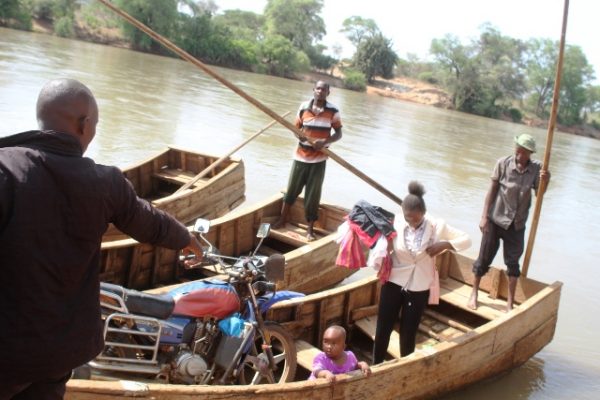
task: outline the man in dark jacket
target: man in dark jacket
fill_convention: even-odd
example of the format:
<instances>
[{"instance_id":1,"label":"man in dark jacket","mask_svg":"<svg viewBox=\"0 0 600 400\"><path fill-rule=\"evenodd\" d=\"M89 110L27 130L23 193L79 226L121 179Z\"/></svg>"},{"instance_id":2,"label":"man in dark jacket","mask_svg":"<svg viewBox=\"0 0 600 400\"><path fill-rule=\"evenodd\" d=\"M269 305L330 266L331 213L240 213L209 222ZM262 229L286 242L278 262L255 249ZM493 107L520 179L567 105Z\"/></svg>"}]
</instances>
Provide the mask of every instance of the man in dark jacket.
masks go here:
<instances>
[{"instance_id":1,"label":"man in dark jacket","mask_svg":"<svg viewBox=\"0 0 600 400\"><path fill-rule=\"evenodd\" d=\"M72 369L94 358L103 348L102 328L99 303L99 261L102 236L110 222L139 241L192 252L200 259L202 255L201 246L182 224L138 197L119 169L98 164L82 156L95 135L99 108L90 90L77 80L61 79L47 83L40 92L37 104L37 118L41 130L22 133L0 139L0 399L62 399Z\"/></svg>"}]
</instances>

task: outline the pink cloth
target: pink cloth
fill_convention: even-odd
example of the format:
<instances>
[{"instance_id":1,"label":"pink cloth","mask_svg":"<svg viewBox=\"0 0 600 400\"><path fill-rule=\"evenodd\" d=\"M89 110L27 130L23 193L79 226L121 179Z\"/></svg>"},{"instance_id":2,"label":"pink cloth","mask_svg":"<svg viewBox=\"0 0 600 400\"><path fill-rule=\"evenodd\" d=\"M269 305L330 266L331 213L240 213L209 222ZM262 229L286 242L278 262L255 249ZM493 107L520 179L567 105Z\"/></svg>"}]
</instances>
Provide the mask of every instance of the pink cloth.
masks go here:
<instances>
[{"instance_id":1,"label":"pink cloth","mask_svg":"<svg viewBox=\"0 0 600 400\"><path fill-rule=\"evenodd\" d=\"M438 305L439 303L440 293L440 289L439 274L437 268L434 266L433 280L429 289L430 290L429 295L428 304L433 305Z\"/></svg>"},{"instance_id":2,"label":"pink cloth","mask_svg":"<svg viewBox=\"0 0 600 400\"><path fill-rule=\"evenodd\" d=\"M381 266L377 274L377 275L379 279L382 284L386 283L389 279L391 271L392 265L392 260L390 255L387 255L383 258Z\"/></svg>"},{"instance_id":3,"label":"pink cloth","mask_svg":"<svg viewBox=\"0 0 600 400\"><path fill-rule=\"evenodd\" d=\"M353 269L357 269L366 266L366 261L363 249L359 238L353 229L349 229L342 239L336 260L336 265L342 267Z\"/></svg>"},{"instance_id":4,"label":"pink cloth","mask_svg":"<svg viewBox=\"0 0 600 400\"><path fill-rule=\"evenodd\" d=\"M371 237L365 232L360 228L360 226L346 217L350 228L360 239L363 244L370 248L378 239L381 235L381 231L377 231L373 237Z\"/></svg>"}]
</instances>

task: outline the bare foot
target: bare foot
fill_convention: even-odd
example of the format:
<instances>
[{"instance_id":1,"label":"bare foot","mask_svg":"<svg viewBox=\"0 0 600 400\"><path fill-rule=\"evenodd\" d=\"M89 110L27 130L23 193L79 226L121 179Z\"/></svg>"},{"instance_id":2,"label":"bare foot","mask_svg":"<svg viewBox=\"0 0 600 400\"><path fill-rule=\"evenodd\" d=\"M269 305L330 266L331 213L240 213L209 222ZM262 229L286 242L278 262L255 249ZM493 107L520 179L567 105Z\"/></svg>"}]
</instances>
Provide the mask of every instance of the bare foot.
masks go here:
<instances>
[{"instance_id":1,"label":"bare foot","mask_svg":"<svg viewBox=\"0 0 600 400\"><path fill-rule=\"evenodd\" d=\"M507 302L507 305L505 311L506 312L508 313L509 312L513 309L513 304L511 302Z\"/></svg>"},{"instance_id":2,"label":"bare foot","mask_svg":"<svg viewBox=\"0 0 600 400\"><path fill-rule=\"evenodd\" d=\"M316 240L316 238L314 234L315 233L310 232L308 234L307 232L306 238L308 242L312 242L312 241Z\"/></svg>"},{"instance_id":3,"label":"bare foot","mask_svg":"<svg viewBox=\"0 0 600 400\"><path fill-rule=\"evenodd\" d=\"M477 293L475 292L474 291L471 295L469 300L467 304L467 307L472 310L476 310L478 306L477 303Z\"/></svg>"}]
</instances>

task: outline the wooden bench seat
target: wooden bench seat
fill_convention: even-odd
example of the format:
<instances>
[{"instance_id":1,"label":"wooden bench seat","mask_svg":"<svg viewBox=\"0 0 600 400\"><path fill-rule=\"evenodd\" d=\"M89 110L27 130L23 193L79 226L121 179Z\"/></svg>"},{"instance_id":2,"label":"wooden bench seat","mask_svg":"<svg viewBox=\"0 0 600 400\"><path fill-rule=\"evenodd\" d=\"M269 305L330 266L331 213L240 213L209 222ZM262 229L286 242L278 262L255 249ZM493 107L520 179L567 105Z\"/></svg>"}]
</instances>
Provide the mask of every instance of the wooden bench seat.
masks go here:
<instances>
[{"instance_id":1,"label":"wooden bench seat","mask_svg":"<svg viewBox=\"0 0 600 400\"><path fill-rule=\"evenodd\" d=\"M375 335L377 322L377 316L369 316L355 321L355 326L359 328L359 329L373 340L375 339ZM391 334L387 351L389 354L395 358L400 358L399 335L397 331L393 330Z\"/></svg>"},{"instance_id":2,"label":"wooden bench seat","mask_svg":"<svg viewBox=\"0 0 600 400\"><path fill-rule=\"evenodd\" d=\"M314 358L321 350L313 346L309 343L302 340L295 340L295 344L297 355L297 364L310 371L312 370L312 367Z\"/></svg>"},{"instance_id":3,"label":"wooden bench seat","mask_svg":"<svg viewBox=\"0 0 600 400\"><path fill-rule=\"evenodd\" d=\"M293 246L300 247L305 245L309 243L306 238L307 233L306 229L300 227L289 223L284 226L280 228L275 229L271 228L269 236L270 237L279 241ZM316 239L319 239L325 236L320 230L315 230Z\"/></svg>"},{"instance_id":4,"label":"wooden bench seat","mask_svg":"<svg viewBox=\"0 0 600 400\"><path fill-rule=\"evenodd\" d=\"M472 310L467 307L467 303L471 295L472 287L468 285L451 278L440 280L440 300L444 301L465 310L489 320L495 319L506 314L503 312L506 308L506 301L499 299L493 299L488 296L488 293L480 290L478 293L478 306L477 310Z\"/></svg>"},{"instance_id":5,"label":"wooden bench seat","mask_svg":"<svg viewBox=\"0 0 600 400\"><path fill-rule=\"evenodd\" d=\"M435 313L430 313L426 312L419 326L417 337L416 349L424 349L428 347L434 346L440 342L450 340L464 334L462 330L448 325L438 319ZM369 316L355 321L355 324L359 329L373 340L375 339L375 335L377 322L377 316ZM401 358L400 352L399 343L400 336L398 332L393 329L388 346L387 353L396 358Z\"/></svg>"},{"instance_id":6,"label":"wooden bench seat","mask_svg":"<svg viewBox=\"0 0 600 400\"><path fill-rule=\"evenodd\" d=\"M195 177L195 174L190 172L177 169L161 169L161 170L154 172L153 176L159 179L169 182L181 185L185 184ZM193 185L198 185L206 182L208 179L202 178Z\"/></svg>"}]
</instances>

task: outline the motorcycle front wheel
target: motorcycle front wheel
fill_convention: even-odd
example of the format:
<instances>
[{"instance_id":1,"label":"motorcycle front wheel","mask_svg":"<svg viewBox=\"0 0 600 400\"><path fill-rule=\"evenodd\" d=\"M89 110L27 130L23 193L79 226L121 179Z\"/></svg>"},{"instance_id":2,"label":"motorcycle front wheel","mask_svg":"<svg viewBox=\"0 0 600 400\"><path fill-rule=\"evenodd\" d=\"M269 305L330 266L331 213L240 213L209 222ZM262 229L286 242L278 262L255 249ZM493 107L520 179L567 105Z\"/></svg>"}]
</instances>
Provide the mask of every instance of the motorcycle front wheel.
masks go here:
<instances>
[{"instance_id":1,"label":"motorcycle front wheel","mask_svg":"<svg viewBox=\"0 0 600 400\"><path fill-rule=\"evenodd\" d=\"M297 367L296 350L292 337L278 324L271 322L265 322L265 328L270 334L273 355L276 367L276 371L271 371L268 367L268 356L262 349L263 338L258 332L250 351L246 358L239 375L239 383L244 385L248 384L279 383L289 382L294 379Z\"/></svg>"}]
</instances>

